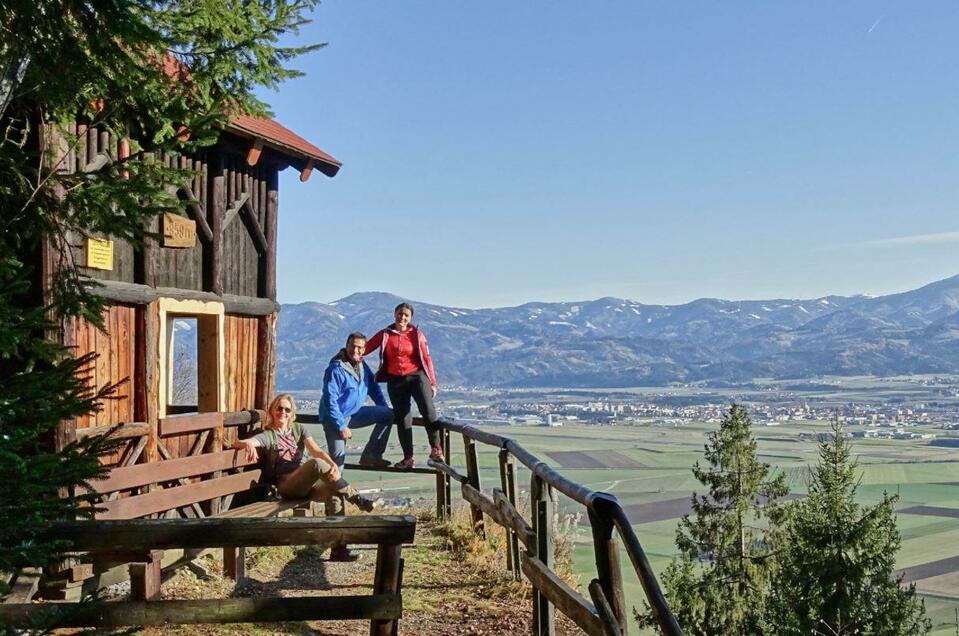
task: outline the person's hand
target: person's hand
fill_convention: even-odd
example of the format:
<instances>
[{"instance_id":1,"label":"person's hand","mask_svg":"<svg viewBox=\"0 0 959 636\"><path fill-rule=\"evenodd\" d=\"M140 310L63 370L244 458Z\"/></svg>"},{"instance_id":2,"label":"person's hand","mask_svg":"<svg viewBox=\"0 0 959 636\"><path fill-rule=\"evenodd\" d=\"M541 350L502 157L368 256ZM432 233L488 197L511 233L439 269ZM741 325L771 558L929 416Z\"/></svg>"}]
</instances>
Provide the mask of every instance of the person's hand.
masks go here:
<instances>
[{"instance_id":1,"label":"person's hand","mask_svg":"<svg viewBox=\"0 0 959 636\"><path fill-rule=\"evenodd\" d=\"M325 482L329 483L333 483L337 482L340 478L340 472L338 466L332 463L330 470L320 476Z\"/></svg>"},{"instance_id":2,"label":"person's hand","mask_svg":"<svg viewBox=\"0 0 959 636\"><path fill-rule=\"evenodd\" d=\"M346 440L348 440L352 438L352 433L350 429L349 428L345 428L339 432L341 439Z\"/></svg>"},{"instance_id":3,"label":"person's hand","mask_svg":"<svg viewBox=\"0 0 959 636\"><path fill-rule=\"evenodd\" d=\"M257 452L255 443L253 439L242 440L243 447L244 453L245 451L246 460L252 462L257 460Z\"/></svg>"},{"instance_id":4,"label":"person's hand","mask_svg":"<svg viewBox=\"0 0 959 636\"><path fill-rule=\"evenodd\" d=\"M431 386L432 392L432 397L435 398L437 394L437 386L433 385Z\"/></svg>"}]
</instances>

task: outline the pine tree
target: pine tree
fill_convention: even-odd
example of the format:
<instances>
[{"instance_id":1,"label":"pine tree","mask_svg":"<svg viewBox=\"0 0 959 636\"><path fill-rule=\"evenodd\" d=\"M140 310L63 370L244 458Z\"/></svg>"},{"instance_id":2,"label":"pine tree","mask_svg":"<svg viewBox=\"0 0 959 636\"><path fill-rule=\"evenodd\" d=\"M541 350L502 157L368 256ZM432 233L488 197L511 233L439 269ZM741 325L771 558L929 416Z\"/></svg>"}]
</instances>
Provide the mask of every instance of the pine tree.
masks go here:
<instances>
[{"instance_id":1,"label":"pine tree","mask_svg":"<svg viewBox=\"0 0 959 636\"><path fill-rule=\"evenodd\" d=\"M235 113L265 114L265 106L252 92L259 86L272 87L297 73L283 66L289 60L316 47L279 47L278 38L298 28L317 0L228 0L209 2L162 0L6 0L0 4L0 336L0 516L0 572L49 562L64 546L35 539L52 521L91 512L78 498L62 497L64 492L97 474L105 441L94 438L51 453L50 435L60 421L91 412L115 387L89 387L84 376L92 359L73 360L67 350L42 336L55 333L62 317L81 316L99 325L102 304L82 283L62 239L68 231L83 234L102 232L135 244L142 240L146 220L164 211L179 211L183 204L167 192L165 185L191 176L154 159L161 153L193 152L215 141L220 127ZM79 141L65 125L78 119L132 142L129 157L112 156L80 174L60 170L66 151ZM40 274L34 267L43 236L61 240L58 268L47 295L40 292ZM58 128L60 141L42 132ZM183 71L172 77L165 63Z\"/></svg>"},{"instance_id":2,"label":"pine tree","mask_svg":"<svg viewBox=\"0 0 959 636\"><path fill-rule=\"evenodd\" d=\"M886 493L876 506L864 506L854 502L859 480L856 462L850 459L850 447L838 421L832 427L832 439L820 443L820 460L812 473L808 497L789 506L784 525L784 548L780 553L766 622L776 634L833 636L859 634L883 636L925 634L931 629L923 603L916 597L914 585L904 589L894 574L895 557L901 542L893 510L897 497Z\"/></svg>"},{"instance_id":3,"label":"pine tree","mask_svg":"<svg viewBox=\"0 0 959 636\"><path fill-rule=\"evenodd\" d=\"M692 494L692 513L683 517L677 530L676 542L681 554L664 572L662 578L663 587L673 612L687 633L709 635L760 634L771 571L772 532L763 525L778 519L782 505L780 500L787 492L784 474L770 477L771 467L757 459L750 418L744 407L733 403L717 431L709 434L704 456L705 466L698 462L693 467L693 475L707 490L706 494ZM644 624L651 624L649 615L636 617Z\"/></svg>"}]
</instances>

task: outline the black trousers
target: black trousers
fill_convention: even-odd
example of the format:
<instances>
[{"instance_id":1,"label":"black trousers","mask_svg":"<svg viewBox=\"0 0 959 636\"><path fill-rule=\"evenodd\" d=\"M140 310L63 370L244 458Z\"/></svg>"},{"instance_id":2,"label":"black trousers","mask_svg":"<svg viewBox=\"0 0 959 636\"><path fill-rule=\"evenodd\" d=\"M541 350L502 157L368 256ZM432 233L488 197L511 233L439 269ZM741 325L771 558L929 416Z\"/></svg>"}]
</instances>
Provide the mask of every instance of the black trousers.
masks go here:
<instances>
[{"instance_id":1,"label":"black trousers","mask_svg":"<svg viewBox=\"0 0 959 636\"><path fill-rule=\"evenodd\" d=\"M421 417L426 421L426 428L430 446L440 445L440 428L434 424L438 419L432 398L432 388L429 380L425 372L420 371L404 376L390 376L387 381L387 389L394 412L394 422L397 426L398 435L405 457L413 457L413 445L411 400L415 401Z\"/></svg>"}]
</instances>

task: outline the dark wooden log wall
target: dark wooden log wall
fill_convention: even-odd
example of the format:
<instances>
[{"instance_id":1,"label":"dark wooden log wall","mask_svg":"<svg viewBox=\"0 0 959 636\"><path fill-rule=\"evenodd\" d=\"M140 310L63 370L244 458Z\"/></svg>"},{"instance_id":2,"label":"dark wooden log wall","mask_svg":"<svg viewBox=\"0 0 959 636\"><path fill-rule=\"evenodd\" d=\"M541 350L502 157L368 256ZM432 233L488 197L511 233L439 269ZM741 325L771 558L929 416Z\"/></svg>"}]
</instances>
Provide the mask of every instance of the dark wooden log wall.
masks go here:
<instances>
[{"instance_id":1,"label":"dark wooden log wall","mask_svg":"<svg viewBox=\"0 0 959 636\"><path fill-rule=\"evenodd\" d=\"M244 158L234 154L221 154L223 162L225 213L222 222L222 238L221 265L223 293L241 296L269 297L266 281L268 254L272 250L267 242L269 192L268 183L272 172L276 172L276 167L262 162L252 167L247 165Z\"/></svg>"}]
</instances>

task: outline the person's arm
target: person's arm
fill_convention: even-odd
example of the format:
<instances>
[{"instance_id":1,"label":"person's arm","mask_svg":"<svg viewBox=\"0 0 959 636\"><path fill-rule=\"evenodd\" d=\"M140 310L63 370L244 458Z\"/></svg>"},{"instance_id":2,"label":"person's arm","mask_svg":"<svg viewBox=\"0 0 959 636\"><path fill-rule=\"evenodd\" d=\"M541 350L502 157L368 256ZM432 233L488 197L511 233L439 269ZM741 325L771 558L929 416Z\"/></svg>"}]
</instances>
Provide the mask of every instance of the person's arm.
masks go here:
<instances>
[{"instance_id":1,"label":"person's arm","mask_svg":"<svg viewBox=\"0 0 959 636\"><path fill-rule=\"evenodd\" d=\"M365 347L364 356L368 355L380 347L382 342L384 330L380 330L370 338L367 342Z\"/></svg>"},{"instance_id":2,"label":"person's arm","mask_svg":"<svg viewBox=\"0 0 959 636\"><path fill-rule=\"evenodd\" d=\"M232 444L232 448L236 450L244 450L248 461L256 461L258 456L256 449L263 446L262 442L256 437L257 436L242 440L237 440Z\"/></svg>"},{"instance_id":3,"label":"person's arm","mask_svg":"<svg viewBox=\"0 0 959 636\"><path fill-rule=\"evenodd\" d=\"M328 395L329 414L335 424L341 433L347 428L347 422L340 409L338 401L342 392L342 381L335 368L331 368L327 373L324 388Z\"/></svg>"},{"instance_id":4,"label":"person's arm","mask_svg":"<svg viewBox=\"0 0 959 636\"><path fill-rule=\"evenodd\" d=\"M307 435L304 440L305 445L307 449L312 456L325 462L331 467L329 471L321 474L321 478L325 481L331 483L338 481L340 478L340 472L338 467L329 455L311 436Z\"/></svg>"}]
</instances>

